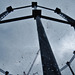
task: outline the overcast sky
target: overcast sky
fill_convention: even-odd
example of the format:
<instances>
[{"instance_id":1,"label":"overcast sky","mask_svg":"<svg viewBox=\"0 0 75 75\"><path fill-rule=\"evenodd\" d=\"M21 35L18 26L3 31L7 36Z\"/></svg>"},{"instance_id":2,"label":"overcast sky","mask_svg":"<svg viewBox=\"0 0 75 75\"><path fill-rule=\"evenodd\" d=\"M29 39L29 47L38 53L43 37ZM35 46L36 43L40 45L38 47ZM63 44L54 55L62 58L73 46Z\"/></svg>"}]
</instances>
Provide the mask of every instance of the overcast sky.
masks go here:
<instances>
[{"instance_id":1,"label":"overcast sky","mask_svg":"<svg viewBox=\"0 0 75 75\"><path fill-rule=\"evenodd\" d=\"M9 71L11 74L16 75L18 74L23 75L23 71L25 71L27 73L35 57L37 52L39 49L38 35L37 34L36 21L33 19L29 19L25 20L14 22L2 24L0 24L0 68L6 71ZM63 24L55 22L48 20L41 19L42 22L48 38L54 54L59 66L59 68L63 67L67 61L69 61L73 55L73 51L75 50L75 33L74 28L69 25L65 24ZM38 6L39 5L55 9L57 7L59 7L62 11L64 13L75 19L75 0L0 0L0 13L4 12L6 9L6 7L11 6L14 8L21 6L30 5L32 1L34 1L38 2ZM31 15L32 13L32 8L26 8L28 9L18 10L17 10L11 13L2 20L6 19L18 17L23 16ZM31 75L36 72L38 72L39 75L42 75L42 70L40 54L39 55L30 74ZM43 10L42 8L42 13L43 15L57 18L62 19L59 15L55 14L55 13L48 10ZM66 68L63 72L62 70L62 75L71 75L69 68ZM75 60L74 60L71 65L73 69L74 71L75 69L75 65L74 67ZM1 72L0 75L3 75Z\"/></svg>"}]
</instances>

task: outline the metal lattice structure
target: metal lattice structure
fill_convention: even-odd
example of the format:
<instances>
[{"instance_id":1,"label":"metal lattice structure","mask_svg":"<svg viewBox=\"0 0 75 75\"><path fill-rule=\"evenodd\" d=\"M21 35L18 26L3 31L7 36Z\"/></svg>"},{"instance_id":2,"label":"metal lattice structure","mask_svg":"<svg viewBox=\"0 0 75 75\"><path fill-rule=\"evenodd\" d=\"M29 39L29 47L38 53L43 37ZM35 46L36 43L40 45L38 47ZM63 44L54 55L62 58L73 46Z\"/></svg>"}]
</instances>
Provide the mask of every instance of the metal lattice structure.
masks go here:
<instances>
[{"instance_id":1,"label":"metal lattice structure","mask_svg":"<svg viewBox=\"0 0 75 75\"><path fill-rule=\"evenodd\" d=\"M68 24L74 27L75 29L75 20L66 15L67 14L62 13L60 9L58 8L54 9L56 10L48 8L41 6L37 5L37 2L32 2L32 5L25 6L16 8L12 8L11 6L7 8L7 10L1 14L0 15L0 24L5 23L16 21L19 21L20 20L34 18L36 21L37 28L39 43L41 56L42 62L43 75L61 75L61 72L59 68L54 55L52 49L48 40L43 26L41 20L41 18L54 21L62 23ZM14 18L5 20L1 20L12 11L25 8L26 8L30 7L34 8L34 10L32 10L32 15L22 17ZM58 14L67 20L67 21L62 20L50 17L46 16L43 16L40 9L39 11L37 8L38 7L45 9L50 10ZM72 72L71 66L70 68L70 63L71 61L72 62L75 56L70 60L70 62L67 62L67 67L68 65ZM2 73L3 73L6 75L10 75L8 73L5 74L5 72L2 71ZM29 73L31 69L30 67L30 69L27 75L29 75ZM33 64L32 65L33 67Z\"/></svg>"}]
</instances>

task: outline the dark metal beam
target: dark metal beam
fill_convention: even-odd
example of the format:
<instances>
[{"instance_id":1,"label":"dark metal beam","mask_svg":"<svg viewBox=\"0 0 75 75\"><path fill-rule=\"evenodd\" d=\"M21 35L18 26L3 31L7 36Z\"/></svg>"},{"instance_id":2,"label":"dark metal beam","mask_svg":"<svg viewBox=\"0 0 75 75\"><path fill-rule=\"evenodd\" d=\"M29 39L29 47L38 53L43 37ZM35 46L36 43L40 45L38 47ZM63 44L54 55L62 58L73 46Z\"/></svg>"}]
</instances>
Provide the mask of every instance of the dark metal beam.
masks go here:
<instances>
[{"instance_id":1,"label":"dark metal beam","mask_svg":"<svg viewBox=\"0 0 75 75\"><path fill-rule=\"evenodd\" d=\"M38 36L40 49L42 62L43 74L44 75L61 75L60 71L55 58L50 45L45 32L44 28L40 19L41 15L41 10L36 10L36 7L34 11L33 9L33 16L36 21L37 27Z\"/></svg>"},{"instance_id":2,"label":"dark metal beam","mask_svg":"<svg viewBox=\"0 0 75 75\"><path fill-rule=\"evenodd\" d=\"M44 29L39 16L36 17L37 28L39 41L40 49L42 62L43 71L43 75L61 75L61 73L60 72L55 58L50 45L48 40Z\"/></svg>"},{"instance_id":3,"label":"dark metal beam","mask_svg":"<svg viewBox=\"0 0 75 75\"><path fill-rule=\"evenodd\" d=\"M54 12L58 14L66 20L68 21L66 22L69 22L71 26L73 26L75 30L75 20L67 15L61 12L61 9L57 8L56 8Z\"/></svg>"},{"instance_id":4,"label":"dark metal beam","mask_svg":"<svg viewBox=\"0 0 75 75\"><path fill-rule=\"evenodd\" d=\"M70 65L70 62L65 63L67 64L70 69L70 71L71 71L73 75L75 75Z\"/></svg>"},{"instance_id":5,"label":"dark metal beam","mask_svg":"<svg viewBox=\"0 0 75 75\"><path fill-rule=\"evenodd\" d=\"M41 18L54 21L67 24L71 24L69 22L62 20L54 18L41 15Z\"/></svg>"},{"instance_id":6,"label":"dark metal beam","mask_svg":"<svg viewBox=\"0 0 75 75\"><path fill-rule=\"evenodd\" d=\"M12 7L10 6L6 8L6 11L0 14L0 21L11 12L13 11Z\"/></svg>"},{"instance_id":7,"label":"dark metal beam","mask_svg":"<svg viewBox=\"0 0 75 75\"><path fill-rule=\"evenodd\" d=\"M30 16L26 16L22 17L14 18L6 20L0 21L0 24L5 23L17 21L27 19L33 18L33 16L31 14Z\"/></svg>"},{"instance_id":8,"label":"dark metal beam","mask_svg":"<svg viewBox=\"0 0 75 75\"><path fill-rule=\"evenodd\" d=\"M49 10L54 11L54 9L49 8L37 5L37 7L38 7Z\"/></svg>"},{"instance_id":9,"label":"dark metal beam","mask_svg":"<svg viewBox=\"0 0 75 75\"><path fill-rule=\"evenodd\" d=\"M25 6L14 8L12 9L14 10L21 9L31 7L31 5L27 5L29 6Z\"/></svg>"}]
</instances>

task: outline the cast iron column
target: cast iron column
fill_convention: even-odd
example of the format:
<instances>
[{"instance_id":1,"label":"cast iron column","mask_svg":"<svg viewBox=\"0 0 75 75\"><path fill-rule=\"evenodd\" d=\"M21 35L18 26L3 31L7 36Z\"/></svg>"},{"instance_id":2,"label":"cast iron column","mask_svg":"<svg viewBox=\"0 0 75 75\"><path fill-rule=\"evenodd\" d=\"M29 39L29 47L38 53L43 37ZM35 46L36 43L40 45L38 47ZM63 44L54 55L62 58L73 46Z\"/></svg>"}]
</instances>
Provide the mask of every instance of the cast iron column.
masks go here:
<instances>
[{"instance_id":1,"label":"cast iron column","mask_svg":"<svg viewBox=\"0 0 75 75\"><path fill-rule=\"evenodd\" d=\"M41 10L33 10L33 15L35 20L36 19L37 28L39 41L40 49L42 62L43 74L44 75L61 75L60 71L59 70L58 66L53 53L50 45L48 40L44 29L40 19L41 15Z\"/></svg>"}]
</instances>

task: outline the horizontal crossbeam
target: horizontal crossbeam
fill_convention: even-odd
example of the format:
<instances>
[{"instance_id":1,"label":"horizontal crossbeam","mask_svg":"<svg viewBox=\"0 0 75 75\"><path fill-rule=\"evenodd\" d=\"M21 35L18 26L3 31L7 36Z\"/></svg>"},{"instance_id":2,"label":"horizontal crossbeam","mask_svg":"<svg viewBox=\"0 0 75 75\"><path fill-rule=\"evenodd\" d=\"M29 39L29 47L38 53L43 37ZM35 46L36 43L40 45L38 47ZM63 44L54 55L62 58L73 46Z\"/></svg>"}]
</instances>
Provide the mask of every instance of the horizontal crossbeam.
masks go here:
<instances>
[{"instance_id":1,"label":"horizontal crossbeam","mask_svg":"<svg viewBox=\"0 0 75 75\"><path fill-rule=\"evenodd\" d=\"M41 15L41 18L54 21L67 24L71 24L69 22L62 20L54 18Z\"/></svg>"},{"instance_id":2,"label":"horizontal crossbeam","mask_svg":"<svg viewBox=\"0 0 75 75\"><path fill-rule=\"evenodd\" d=\"M12 9L14 10L21 9L31 7L33 5L27 5L29 6L25 6L14 8Z\"/></svg>"},{"instance_id":3,"label":"horizontal crossbeam","mask_svg":"<svg viewBox=\"0 0 75 75\"><path fill-rule=\"evenodd\" d=\"M5 23L16 21L27 19L33 18L33 16L31 14L30 16L26 16L22 17L14 18L6 20L0 21L0 24Z\"/></svg>"},{"instance_id":4,"label":"horizontal crossbeam","mask_svg":"<svg viewBox=\"0 0 75 75\"><path fill-rule=\"evenodd\" d=\"M31 15L30 16L26 16L22 17L14 18L1 21L0 20L0 24L5 23L17 21L27 19L33 18L35 16ZM69 24L71 24L69 22L62 20L54 18L41 15L40 17L44 19L50 20L62 23Z\"/></svg>"},{"instance_id":5,"label":"horizontal crossbeam","mask_svg":"<svg viewBox=\"0 0 75 75\"><path fill-rule=\"evenodd\" d=\"M49 8L37 5L37 7L38 7L49 10L54 11L56 10Z\"/></svg>"}]
</instances>

